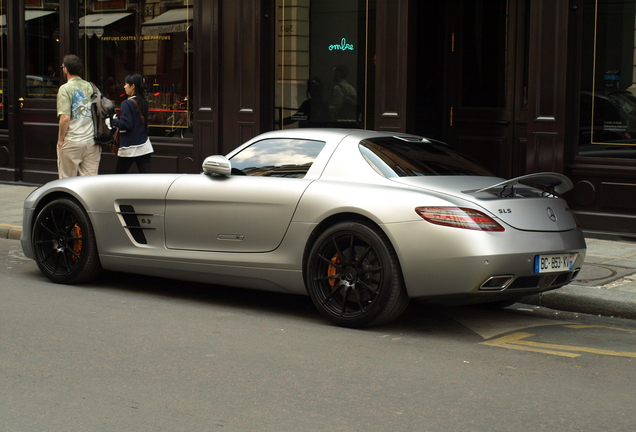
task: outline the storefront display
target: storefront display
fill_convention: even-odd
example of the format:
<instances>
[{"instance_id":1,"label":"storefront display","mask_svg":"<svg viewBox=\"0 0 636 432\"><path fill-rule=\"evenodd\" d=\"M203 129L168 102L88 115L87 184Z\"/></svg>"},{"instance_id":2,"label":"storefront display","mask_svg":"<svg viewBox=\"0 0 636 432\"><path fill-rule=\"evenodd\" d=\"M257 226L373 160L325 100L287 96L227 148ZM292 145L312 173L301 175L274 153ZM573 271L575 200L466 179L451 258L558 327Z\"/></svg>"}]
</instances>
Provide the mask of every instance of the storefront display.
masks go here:
<instances>
[{"instance_id":1,"label":"storefront display","mask_svg":"<svg viewBox=\"0 0 636 432\"><path fill-rule=\"evenodd\" d=\"M369 100L373 98L373 77L375 1L341 0L303 0L295 1L277 0L277 39L276 98L275 103L276 123L278 128L311 127L342 127L373 128L373 114Z\"/></svg>"},{"instance_id":2,"label":"storefront display","mask_svg":"<svg viewBox=\"0 0 636 432\"><path fill-rule=\"evenodd\" d=\"M587 0L584 12L583 29L584 33L580 102L579 156L586 157L636 159L636 60L634 55L636 44L634 29L636 25L635 0Z\"/></svg>"},{"instance_id":3,"label":"storefront display","mask_svg":"<svg viewBox=\"0 0 636 432\"><path fill-rule=\"evenodd\" d=\"M7 91L8 68L7 61L7 37L5 29L6 29L6 14L2 14L0 25L2 27L2 31L0 31L0 72L1 70L0 79L0 129L7 128L7 118L5 108L5 95ZM0 10L5 11L5 0L0 0Z\"/></svg>"},{"instance_id":4,"label":"storefront display","mask_svg":"<svg viewBox=\"0 0 636 432\"><path fill-rule=\"evenodd\" d=\"M138 5L114 0L88 2L83 9L84 15L80 19L81 56L85 58L89 79L97 84L103 93L119 105L124 99L123 85L126 75L141 72L147 83L146 96L150 106L149 121L152 136L165 136L181 138L192 137L192 63L193 43L191 30L193 18L191 2L157 1L145 1L142 14Z\"/></svg>"}]
</instances>

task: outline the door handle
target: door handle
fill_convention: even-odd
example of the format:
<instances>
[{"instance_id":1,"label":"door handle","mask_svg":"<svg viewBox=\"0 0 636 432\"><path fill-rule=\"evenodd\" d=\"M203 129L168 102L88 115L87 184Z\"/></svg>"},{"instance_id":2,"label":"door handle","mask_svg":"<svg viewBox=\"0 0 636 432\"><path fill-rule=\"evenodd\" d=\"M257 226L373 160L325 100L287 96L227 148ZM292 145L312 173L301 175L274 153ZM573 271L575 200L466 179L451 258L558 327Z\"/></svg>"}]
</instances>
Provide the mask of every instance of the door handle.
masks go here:
<instances>
[{"instance_id":1,"label":"door handle","mask_svg":"<svg viewBox=\"0 0 636 432\"><path fill-rule=\"evenodd\" d=\"M22 109L24 105L24 98L20 97L18 100L20 101L20 108Z\"/></svg>"}]
</instances>

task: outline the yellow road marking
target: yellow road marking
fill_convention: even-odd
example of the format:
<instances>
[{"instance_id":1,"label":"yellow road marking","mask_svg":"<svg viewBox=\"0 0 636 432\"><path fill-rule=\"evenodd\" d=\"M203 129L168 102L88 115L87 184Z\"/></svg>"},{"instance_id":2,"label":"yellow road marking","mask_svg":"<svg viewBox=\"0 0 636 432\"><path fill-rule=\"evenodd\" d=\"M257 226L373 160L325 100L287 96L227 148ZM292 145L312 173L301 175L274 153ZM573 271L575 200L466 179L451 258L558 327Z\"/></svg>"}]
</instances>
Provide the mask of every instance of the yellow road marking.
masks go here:
<instances>
[{"instance_id":1,"label":"yellow road marking","mask_svg":"<svg viewBox=\"0 0 636 432\"><path fill-rule=\"evenodd\" d=\"M617 351L575 346L563 345L541 343L529 341L519 341L518 344L527 346L545 348L561 349L562 350L589 353L605 355L636 358L636 352Z\"/></svg>"},{"instance_id":2,"label":"yellow road marking","mask_svg":"<svg viewBox=\"0 0 636 432\"><path fill-rule=\"evenodd\" d=\"M568 357L577 357L581 355L567 351L570 351L614 356L636 358L636 352L617 351L575 346L543 343L523 340L529 337L534 336L534 334L519 332L496 339L491 341L481 342L481 344L511 349L522 350L537 352Z\"/></svg>"},{"instance_id":3,"label":"yellow road marking","mask_svg":"<svg viewBox=\"0 0 636 432\"><path fill-rule=\"evenodd\" d=\"M586 325L564 325L564 327L576 329L580 329L597 328L615 330L619 331L623 331L631 333L636 333L636 330L619 328L606 326Z\"/></svg>"},{"instance_id":4,"label":"yellow road marking","mask_svg":"<svg viewBox=\"0 0 636 432\"><path fill-rule=\"evenodd\" d=\"M520 346L522 345L508 344L504 344L496 343L496 340L491 342L482 342L481 344L510 349L517 350L536 352L573 358L581 355L572 353L555 351L535 348Z\"/></svg>"},{"instance_id":5,"label":"yellow road marking","mask_svg":"<svg viewBox=\"0 0 636 432\"><path fill-rule=\"evenodd\" d=\"M18 228L21 228L21 226L17 225L6 224L0 223L0 227Z\"/></svg>"},{"instance_id":6,"label":"yellow road marking","mask_svg":"<svg viewBox=\"0 0 636 432\"><path fill-rule=\"evenodd\" d=\"M520 332L518 333L514 333L491 341L481 342L481 344L492 346L518 350L537 352L568 357L578 357L580 354L550 350L524 346L519 342L528 337L534 336L534 334Z\"/></svg>"}]
</instances>

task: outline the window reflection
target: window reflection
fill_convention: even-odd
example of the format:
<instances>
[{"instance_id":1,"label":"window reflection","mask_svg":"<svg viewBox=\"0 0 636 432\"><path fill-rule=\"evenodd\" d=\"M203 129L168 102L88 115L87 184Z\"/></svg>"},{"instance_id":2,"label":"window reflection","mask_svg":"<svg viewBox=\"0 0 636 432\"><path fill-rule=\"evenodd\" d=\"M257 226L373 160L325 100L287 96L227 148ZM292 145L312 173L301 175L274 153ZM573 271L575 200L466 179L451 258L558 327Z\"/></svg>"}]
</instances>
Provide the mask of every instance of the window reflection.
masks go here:
<instances>
[{"instance_id":1,"label":"window reflection","mask_svg":"<svg viewBox=\"0 0 636 432\"><path fill-rule=\"evenodd\" d=\"M148 86L147 99L149 103L149 123L152 136L165 136L187 138L192 137L192 24L193 16L192 1L183 1L164 0L144 3L143 7L124 0L104 0L89 2L80 21L80 38L89 80L95 82L103 93L118 105L126 98L123 88L125 77L132 73L142 73Z\"/></svg>"},{"instance_id":2,"label":"window reflection","mask_svg":"<svg viewBox=\"0 0 636 432\"><path fill-rule=\"evenodd\" d=\"M277 0L277 50L275 123L278 128L317 127L345 127L372 128L373 113L366 101L372 99L369 93L374 90L367 85L373 80L374 37L367 31L373 28L372 22L375 18L375 2L354 0Z\"/></svg>"},{"instance_id":3,"label":"window reflection","mask_svg":"<svg viewBox=\"0 0 636 432\"><path fill-rule=\"evenodd\" d=\"M24 12L25 24L25 33L27 50L26 73L26 98L37 98L52 99L56 98L60 82L61 71L59 61L59 15L57 11L60 2L48 1L43 5L41 1L27 1ZM3 22L3 34L6 28ZM5 20L6 15L2 15Z\"/></svg>"},{"instance_id":4,"label":"window reflection","mask_svg":"<svg viewBox=\"0 0 636 432\"><path fill-rule=\"evenodd\" d=\"M636 39L634 31L636 20L635 12L636 0L587 0L584 9L584 33L582 63L582 79L580 101L579 155L589 157L636 158L636 83L634 50L636 46Z\"/></svg>"},{"instance_id":5,"label":"window reflection","mask_svg":"<svg viewBox=\"0 0 636 432\"><path fill-rule=\"evenodd\" d=\"M493 176L490 172L483 167L440 142L432 141L428 142L410 141L394 137L384 137L365 140L361 141L359 147L362 154L369 164L380 174L387 178L417 176L467 175L474 176Z\"/></svg>"},{"instance_id":6,"label":"window reflection","mask_svg":"<svg viewBox=\"0 0 636 432\"><path fill-rule=\"evenodd\" d=\"M7 93L7 76L8 72L7 57L7 45L6 22L6 9L5 0L0 0L0 11L2 14L0 17L0 24L1 28L0 35L0 72L1 70L0 79L0 129L8 129L7 118L5 112L5 97Z\"/></svg>"},{"instance_id":7,"label":"window reflection","mask_svg":"<svg viewBox=\"0 0 636 432\"><path fill-rule=\"evenodd\" d=\"M269 139L256 142L231 158L233 173L257 176L284 177L303 178L324 146L325 142L307 140L287 139Z\"/></svg>"}]
</instances>

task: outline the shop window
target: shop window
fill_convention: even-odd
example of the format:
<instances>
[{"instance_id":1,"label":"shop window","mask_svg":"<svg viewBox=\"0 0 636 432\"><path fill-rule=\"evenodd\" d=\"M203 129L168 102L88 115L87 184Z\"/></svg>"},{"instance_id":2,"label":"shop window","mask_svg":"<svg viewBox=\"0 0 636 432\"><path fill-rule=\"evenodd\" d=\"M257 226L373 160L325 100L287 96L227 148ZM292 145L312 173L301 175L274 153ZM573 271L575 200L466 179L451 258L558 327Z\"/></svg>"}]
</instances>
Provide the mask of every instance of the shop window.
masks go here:
<instances>
[{"instance_id":1,"label":"shop window","mask_svg":"<svg viewBox=\"0 0 636 432\"><path fill-rule=\"evenodd\" d=\"M25 33L25 40L27 48L26 57L26 98L55 99L59 88L61 71L60 67L59 36L59 2L55 1L31 0L26 0L24 13ZM2 14L3 38L6 38L6 22L6 15Z\"/></svg>"},{"instance_id":2,"label":"shop window","mask_svg":"<svg viewBox=\"0 0 636 432\"><path fill-rule=\"evenodd\" d=\"M277 0L277 48L275 101L276 127L281 128L308 127L352 127L369 129L373 127L372 96L374 45L373 22L375 18L375 2L370 0Z\"/></svg>"},{"instance_id":3,"label":"shop window","mask_svg":"<svg viewBox=\"0 0 636 432\"><path fill-rule=\"evenodd\" d=\"M5 99L7 94L8 74L7 51L6 17L6 0L0 0L1 23L0 24L1 28L0 37L0 68L1 72L0 77L0 129L8 129Z\"/></svg>"},{"instance_id":4,"label":"shop window","mask_svg":"<svg viewBox=\"0 0 636 432\"><path fill-rule=\"evenodd\" d=\"M186 138L192 137L192 58L193 42L192 38L193 0L162 0L139 2L132 2L124 0L95 0L87 2L79 24L82 55L86 65L88 79L94 82L106 96L114 101L117 107L126 97L123 88L126 76L133 73L143 74L148 87L146 97L149 103L149 123L152 136L166 136Z\"/></svg>"},{"instance_id":5,"label":"shop window","mask_svg":"<svg viewBox=\"0 0 636 432\"><path fill-rule=\"evenodd\" d=\"M464 10L463 21L462 80L461 107L477 107L502 108L507 105L505 101L507 53L506 49L508 20L507 0L467 0L462 3Z\"/></svg>"},{"instance_id":6,"label":"shop window","mask_svg":"<svg viewBox=\"0 0 636 432\"><path fill-rule=\"evenodd\" d=\"M588 157L617 158L636 158L636 60L635 56L636 44L636 0L585 0L583 11L583 33L581 75L579 140L579 156Z\"/></svg>"}]
</instances>

